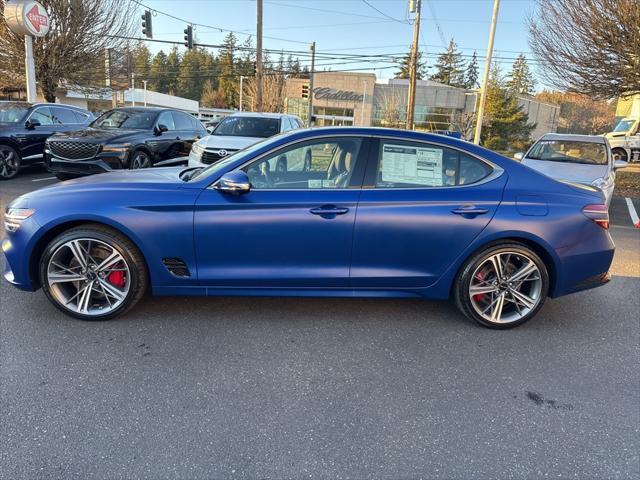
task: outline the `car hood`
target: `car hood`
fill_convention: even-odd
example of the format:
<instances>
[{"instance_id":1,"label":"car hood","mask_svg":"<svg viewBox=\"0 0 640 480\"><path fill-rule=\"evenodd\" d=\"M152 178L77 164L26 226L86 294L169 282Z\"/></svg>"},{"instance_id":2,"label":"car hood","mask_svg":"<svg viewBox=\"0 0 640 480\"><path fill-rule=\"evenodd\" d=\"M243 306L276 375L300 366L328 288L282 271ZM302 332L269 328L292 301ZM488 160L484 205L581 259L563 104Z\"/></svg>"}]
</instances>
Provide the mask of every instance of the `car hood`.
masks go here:
<instances>
[{"instance_id":1,"label":"car hood","mask_svg":"<svg viewBox=\"0 0 640 480\"><path fill-rule=\"evenodd\" d=\"M220 135L208 135L198 142L207 149L219 149L240 150L263 140L265 138L257 137L227 136Z\"/></svg>"},{"instance_id":2,"label":"car hood","mask_svg":"<svg viewBox=\"0 0 640 480\"><path fill-rule=\"evenodd\" d=\"M101 129L89 127L85 129L76 131L55 134L48 138L51 140L82 141L82 142L99 143L125 141L129 138L137 135L144 131L140 130L112 129Z\"/></svg>"},{"instance_id":3,"label":"car hood","mask_svg":"<svg viewBox=\"0 0 640 480\"><path fill-rule=\"evenodd\" d=\"M609 169L608 165L594 165L538 160L524 158L522 164L548 176L553 178L575 183L591 184L594 180L607 176Z\"/></svg>"}]
</instances>

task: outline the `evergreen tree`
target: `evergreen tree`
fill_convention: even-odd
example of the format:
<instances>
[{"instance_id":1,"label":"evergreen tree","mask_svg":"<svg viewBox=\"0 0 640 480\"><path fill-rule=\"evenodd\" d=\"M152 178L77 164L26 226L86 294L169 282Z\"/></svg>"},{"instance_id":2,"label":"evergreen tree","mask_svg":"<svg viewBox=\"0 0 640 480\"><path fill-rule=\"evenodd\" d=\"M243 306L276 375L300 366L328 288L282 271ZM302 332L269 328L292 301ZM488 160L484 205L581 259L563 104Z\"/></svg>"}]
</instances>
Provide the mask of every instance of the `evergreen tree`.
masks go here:
<instances>
[{"instance_id":1,"label":"evergreen tree","mask_svg":"<svg viewBox=\"0 0 640 480\"><path fill-rule=\"evenodd\" d=\"M536 82L531 72L525 55L521 53L516 59L513 65L507 81L506 86L512 94L533 94L534 92Z\"/></svg>"},{"instance_id":2,"label":"evergreen tree","mask_svg":"<svg viewBox=\"0 0 640 480\"><path fill-rule=\"evenodd\" d=\"M239 98L238 92L239 86L239 75L235 68L237 61L235 57L237 48L237 39L231 31L225 38L219 56L219 68L220 76L218 90L225 103L228 108L233 108L237 106Z\"/></svg>"},{"instance_id":3,"label":"evergreen tree","mask_svg":"<svg viewBox=\"0 0 640 480\"><path fill-rule=\"evenodd\" d=\"M131 50L131 54L132 70L135 74L136 80L136 86L140 86L142 81L147 79L150 77L152 57L150 52L144 43L140 42Z\"/></svg>"},{"instance_id":4,"label":"evergreen tree","mask_svg":"<svg viewBox=\"0 0 640 480\"><path fill-rule=\"evenodd\" d=\"M437 58L435 66L436 70L435 74L431 76L431 80L444 84L459 87L463 87L465 84L464 71L464 62L462 58L462 54L457 50L457 45L452 37L446 51Z\"/></svg>"},{"instance_id":5,"label":"evergreen tree","mask_svg":"<svg viewBox=\"0 0 640 480\"><path fill-rule=\"evenodd\" d=\"M475 89L479 87L478 79L479 75L478 61L476 51L474 51L470 60L467 66L465 74L465 83L464 87L468 89Z\"/></svg>"},{"instance_id":6,"label":"evergreen tree","mask_svg":"<svg viewBox=\"0 0 640 480\"><path fill-rule=\"evenodd\" d=\"M394 78L399 79L409 79L410 77L411 53L411 49L401 60L399 63L400 70L395 73ZM416 65L417 63L416 78L421 81L426 75L426 68L422 59L422 54L419 50Z\"/></svg>"},{"instance_id":7,"label":"evergreen tree","mask_svg":"<svg viewBox=\"0 0 640 480\"><path fill-rule=\"evenodd\" d=\"M166 93L171 94L175 94L178 90L178 76L180 68L181 57L176 46L174 46L167 57L166 66Z\"/></svg>"},{"instance_id":8,"label":"evergreen tree","mask_svg":"<svg viewBox=\"0 0 640 480\"><path fill-rule=\"evenodd\" d=\"M487 94L483 122L482 143L485 147L496 150L506 150L511 147L521 148L528 142L531 131L535 128L535 124L529 124L527 115L517 103L517 98L506 87L497 64L493 65L487 87Z\"/></svg>"},{"instance_id":9,"label":"evergreen tree","mask_svg":"<svg viewBox=\"0 0 640 480\"><path fill-rule=\"evenodd\" d=\"M150 68L150 79L148 87L151 90L162 93L168 93L167 64L167 56L161 49L153 58Z\"/></svg>"}]
</instances>

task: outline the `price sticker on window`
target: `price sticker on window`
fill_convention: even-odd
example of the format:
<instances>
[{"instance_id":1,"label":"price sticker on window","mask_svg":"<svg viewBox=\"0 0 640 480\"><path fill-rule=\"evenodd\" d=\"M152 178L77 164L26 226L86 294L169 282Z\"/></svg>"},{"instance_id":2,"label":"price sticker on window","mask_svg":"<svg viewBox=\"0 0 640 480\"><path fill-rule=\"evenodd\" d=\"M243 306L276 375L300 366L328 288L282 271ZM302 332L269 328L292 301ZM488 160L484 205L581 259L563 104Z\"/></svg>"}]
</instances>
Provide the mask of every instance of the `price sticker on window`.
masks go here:
<instances>
[{"instance_id":1,"label":"price sticker on window","mask_svg":"<svg viewBox=\"0 0 640 480\"><path fill-rule=\"evenodd\" d=\"M401 145L385 144L383 148L380 171L382 182L411 184L429 186L443 186L443 150L438 148L418 147Z\"/></svg>"}]
</instances>

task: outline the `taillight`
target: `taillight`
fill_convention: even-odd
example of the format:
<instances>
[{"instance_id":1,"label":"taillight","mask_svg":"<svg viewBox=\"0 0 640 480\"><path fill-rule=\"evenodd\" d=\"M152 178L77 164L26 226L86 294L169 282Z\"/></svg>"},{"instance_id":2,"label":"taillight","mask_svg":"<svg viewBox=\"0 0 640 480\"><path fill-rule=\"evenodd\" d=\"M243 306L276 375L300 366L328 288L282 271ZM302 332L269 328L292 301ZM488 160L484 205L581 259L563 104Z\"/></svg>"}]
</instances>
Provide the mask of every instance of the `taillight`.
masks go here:
<instances>
[{"instance_id":1,"label":"taillight","mask_svg":"<svg viewBox=\"0 0 640 480\"><path fill-rule=\"evenodd\" d=\"M608 209L606 205L602 204L591 204L586 206L582 209L582 213L600 226L605 229L609 229L609 218Z\"/></svg>"}]
</instances>

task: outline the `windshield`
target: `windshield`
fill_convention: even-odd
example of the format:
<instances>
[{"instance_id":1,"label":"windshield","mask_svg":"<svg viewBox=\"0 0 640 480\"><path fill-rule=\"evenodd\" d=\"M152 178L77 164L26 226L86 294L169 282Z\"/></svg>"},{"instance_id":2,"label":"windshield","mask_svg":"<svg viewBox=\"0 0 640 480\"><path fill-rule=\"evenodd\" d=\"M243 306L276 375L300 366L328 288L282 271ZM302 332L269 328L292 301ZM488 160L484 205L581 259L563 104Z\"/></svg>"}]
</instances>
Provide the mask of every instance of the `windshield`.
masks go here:
<instances>
[{"instance_id":1,"label":"windshield","mask_svg":"<svg viewBox=\"0 0 640 480\"><path fill-rule=\"evenodd\" d=\"M605 144L580 141L558 140L541 140L533 146L527 155L527 159L586 164L606 165L608 162L606 148Z\"/></svg>"},{"instance_id":2,"label":"windshield","mask_svg":"<svg viewBox=\"0 0 640 480\"><path fill-rule=\"evenodd\" d=\"M216 135L233 136L256 137L267 138L280 132L280 120L276 118L248 117L235 117L231 116L222 120L211 134Z\"/></svg>"},{"instance_id":3,"label":"windshield","mask_svg":"<svg viewBox=\"0 0 640 480\"><path fill-rule=\"evenodd\" d=\"M157 116L157 112L151 111L138 111L116 110L112 110L103 114L90 125L92 127L106 129L151 129Z\"/></svg>"},{"instance_id":4,"label":"windshield","mask_svg":"<svg viewBox=\"0 0 640 480\"><path fill-rule=\"evenodd\" d=\"M16 123L20 121L26 114L29 108L29 104L19 103L8 103L0 102L0 122L5 123Z\"/></svg>"},{"instance_id":5,"label":"windshield","mask_svg":"<svg viewBox=\"0 0 640 480\"><path fill-rule=\"evenodd\" d=\"M622 119L616 126L613 131L614 132L626 132L630 130L635 122L634 120L630 119Z\"/></svg>"}]
</instances>

